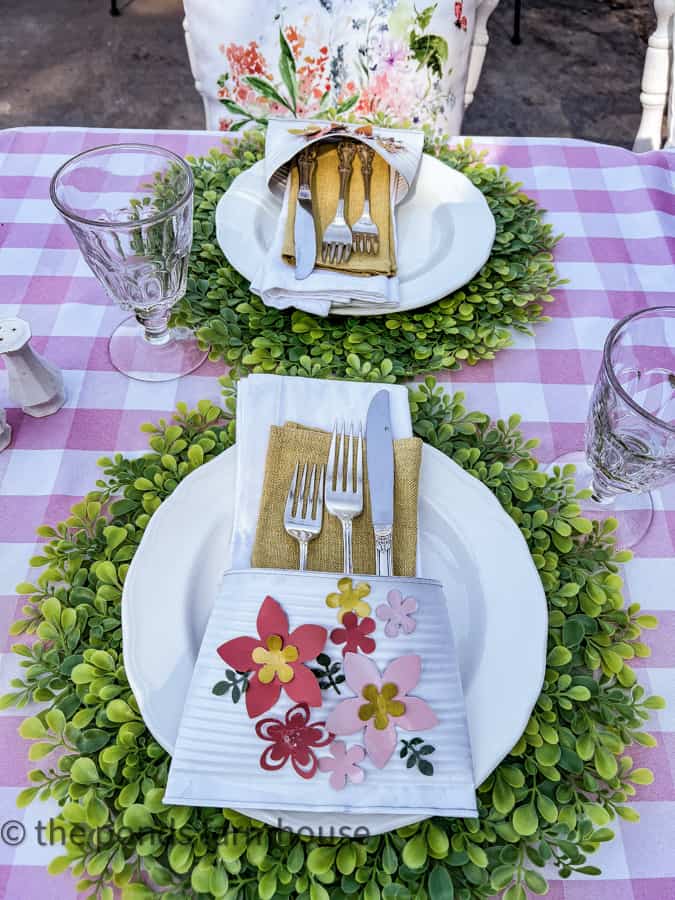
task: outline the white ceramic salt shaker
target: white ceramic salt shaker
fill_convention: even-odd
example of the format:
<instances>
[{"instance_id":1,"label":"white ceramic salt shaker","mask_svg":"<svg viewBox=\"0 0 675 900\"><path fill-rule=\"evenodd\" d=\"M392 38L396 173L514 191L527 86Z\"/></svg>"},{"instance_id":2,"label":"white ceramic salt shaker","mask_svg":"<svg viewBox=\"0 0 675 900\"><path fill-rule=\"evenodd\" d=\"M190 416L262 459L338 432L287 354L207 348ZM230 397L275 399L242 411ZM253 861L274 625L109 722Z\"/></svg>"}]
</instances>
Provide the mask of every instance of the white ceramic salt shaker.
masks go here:
<instances>
[{"instance_id":1,"label":"white ceramic salt shaker","mask_svg":"<svg viewBox=\"0 0 675 900\"><path fill-rule=\"evenodd\" d=\"M9 444L11 440L12 432L11 426L7 423L5 410L0 406L0 451L4 450Z\"/></svg>"},{"instance_id":2,"label":"white ceramic salt shaker","mask_svg":"<svg viewBox=\"0 0 675 900\"><path fill-rule=\"evenodd\" d=\"M34 351L30 345L31 333L29 323L19 318L1 318L0 323L0 353L4 358L8 374L10 398L21 407L25 413L34 417L42 417L54 413L64 405L66 397L62 373L58 369Z\"/></svg>"}]
</instances>

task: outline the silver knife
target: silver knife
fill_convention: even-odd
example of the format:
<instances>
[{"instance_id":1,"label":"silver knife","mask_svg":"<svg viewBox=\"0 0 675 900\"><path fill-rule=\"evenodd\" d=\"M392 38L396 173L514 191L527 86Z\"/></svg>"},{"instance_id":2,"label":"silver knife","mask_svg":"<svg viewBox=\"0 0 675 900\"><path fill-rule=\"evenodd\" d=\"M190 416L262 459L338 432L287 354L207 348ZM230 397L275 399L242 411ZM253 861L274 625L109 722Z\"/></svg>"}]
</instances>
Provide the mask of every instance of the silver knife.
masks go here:
<instances>
[{"instance_id":1,"label":"silver knife","mask_svg":"<svg viewBox=\"0 0 675 900\"><path fill-rule=\"evenodd\" d=\"M366 447L369 487L376 552L376 574L388 576L393 575L393 550L394 464L389 391L381 390L373 397L368 410L366 426Z\"/></svg>"},{"instance_id":2,"label":"silver knife","mask_svg":"<svg viewBox=\"0 0 675 900\"><path fill-rule=\"evenodd\" d=\"M301 151L298 156L297 162L299 185L296 208L294 232L296 265L295 270L295 280L303 280L311 273L315 265L316 253L316 235L312 204L311 180L317 155L317 150L313 145Z\"/></svg>"}]
</instances>

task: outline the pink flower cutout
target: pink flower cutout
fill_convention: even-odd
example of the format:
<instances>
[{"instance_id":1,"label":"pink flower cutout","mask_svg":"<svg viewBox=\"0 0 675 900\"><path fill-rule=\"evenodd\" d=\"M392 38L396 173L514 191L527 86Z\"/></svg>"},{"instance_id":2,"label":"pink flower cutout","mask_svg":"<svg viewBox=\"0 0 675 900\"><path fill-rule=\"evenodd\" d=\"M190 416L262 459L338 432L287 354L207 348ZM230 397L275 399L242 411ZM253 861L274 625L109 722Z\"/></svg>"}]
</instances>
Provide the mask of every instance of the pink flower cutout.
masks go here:
<instances>
[{"instance_id":1,"label":"pink flower cutout","mask_svg":"<svg viewBox=\"0 0 675 900\"><path fill-rule=\"evenodd\" d=\"M365 772L357 765L365 759L365 749L359 745L354 745L347 751L344 741L334 741L329 748L332 757L323 757L318 760L319 770L323 772L332 772L329 781L331 787L336 790L341 790L350 782L356 784L362 783L365 778Z\"/></svg>"},{"instance_id":2,"label":"pink flower cutout","mask_svg":"<svg viewBox=\"0 0 675 900\"><path fill-rule=\"evenodd\" d=\"M375 629L376 625L372 618L367 617L360 620L354 612L349 612L344 614L341 627L333 629L330 634L331 641L335 644L345 644L342 651L343 656L348 652L356 652L360 649L367 654L372 653L376 647L375 641L369 636Z\"/></svg>"},{"instance_id":3,"label":"pink flower cutout","mask_svg":"<svg viewBox=\"0 0 675 900\"><path fill-rule=\"evenodd\" d=\"M259 716L271 708L278 700L283 688L292 701L319 708L322 704L321 690L317 679L305 663L314 659L323 649L327 636L326 628L310 624L302 625L290 633L286 614L277 601L268 595L260 608L256 622L259 638L244 636L235 638L218 647L217 652L226 663L239 672L253 672L245 694L247 710L250 719Z\"/></svg>"},{"instance_id":4,"label":"pink flower cutout","mask_svg":"<svg viewBox=\"0 0 675 900\"><path fill-rule=\"evenodd\" d=\"M394 638L401 634L410 634L416 629L416 623L411 614L417 611L418 605L416 599L412 597L404 598L399 590L390 590L387 596L387 603L380 604L376 610L376 614L379 619L387 622L384 630L387 637Z\"/></svg>"},{"instance_id":5,"label":"pink flower cutout","mask_svg":"<svg viewBox=\"0 0 675 900\"><path fill-rule=\"evenodd\" d=\"M347 684L358 696L341 701L329 715L326 721L326 728L335 735L350 735L365 729L364 740L366 751L376 767L383 768L394 752L397 741L397 728L416 732L428 730L439 723L436 715L424 700L408 695L417 686L421 672L421 658L417 655L406 655L394 659L381 674L371 658L362 654L346 653L344 661L344 672Z\"/></svg>"}]
</instances>

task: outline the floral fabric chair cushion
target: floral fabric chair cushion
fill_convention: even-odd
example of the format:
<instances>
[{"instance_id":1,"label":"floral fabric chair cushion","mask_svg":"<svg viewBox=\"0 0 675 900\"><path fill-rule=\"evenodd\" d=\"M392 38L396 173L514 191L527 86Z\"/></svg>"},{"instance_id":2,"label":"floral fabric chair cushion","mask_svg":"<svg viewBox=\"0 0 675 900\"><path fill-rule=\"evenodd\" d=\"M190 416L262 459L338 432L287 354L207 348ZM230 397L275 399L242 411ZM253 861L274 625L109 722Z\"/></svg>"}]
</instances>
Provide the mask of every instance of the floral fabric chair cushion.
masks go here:
<instances>
[{"instance_id":1,"label":"floral fabric chair cushion","mask_svg":"<svg viewBox=\"0 0 675 900\"><path fill-rule=\"evenodd\" d=\"M208 126L226 131L274 116L320 117L338 112L386 125L423 128L436 135L460 134L466 79L474 24L475 0L442 0L429 4L403 0L302 0L253 3L249 0L185 0L188 47L198 89L204 96Z\"/></svg>"}]
</instances>

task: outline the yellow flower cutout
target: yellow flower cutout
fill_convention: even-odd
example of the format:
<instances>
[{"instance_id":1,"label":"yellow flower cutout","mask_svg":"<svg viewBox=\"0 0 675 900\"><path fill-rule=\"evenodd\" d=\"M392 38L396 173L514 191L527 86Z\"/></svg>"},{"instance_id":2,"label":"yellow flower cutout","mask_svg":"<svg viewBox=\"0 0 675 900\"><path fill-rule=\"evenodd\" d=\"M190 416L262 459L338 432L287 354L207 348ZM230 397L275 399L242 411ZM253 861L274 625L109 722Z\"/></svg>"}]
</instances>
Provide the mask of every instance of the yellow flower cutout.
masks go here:
<instances>
[{"instance_id":1,"label":"yellow flower cutout","mask_svg":"<svg viewBox=\"0 0 675 900\"><path fill-rule=\"evenodd\" d=\"M283 646L283 639L277 635L270 635L266 640L267 648L259 646L252 651L252 660L263 667L258 671L258 679L263 684L270 684L276 675L283 684L290 682L294 676L293 668L287 663L298 661L298 649L292 645Z\"/></svg>"},{"instance_id":2,"label":"yellow flower cutout","mask_svg":"<svg viewBox=\"0 0 675 900\"><path fill-rule=\"evenodd\" d=\"M389 717L401 717L405 712L405 703L395 699L399 691L398 686L393 683L384 683L380 691L374 684L365 685L362 691L362 695L368 702L359 707L358 713L359 719L364 722L374 719L375 728L379 730L385 730L389 723Z\"/></svg>"},{"instance_id":3,"label":"yellow flower cutout","mask_svg":"<svg viewBox=\"0 0 675 900\"><path fill-rule=\"evenodd\" d=\"M371 615L371 606L362 599L369 595L371 590L370 585L364 582L360 582L354 586L351 578L346 577L339 580L337 584L339 593L331 593L326 598L326 605L331 608L339 608L338 621L342 622L344 614L352 611L361 618Z\"/></svg>"}]
</instances>

